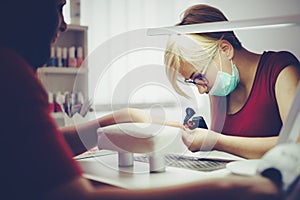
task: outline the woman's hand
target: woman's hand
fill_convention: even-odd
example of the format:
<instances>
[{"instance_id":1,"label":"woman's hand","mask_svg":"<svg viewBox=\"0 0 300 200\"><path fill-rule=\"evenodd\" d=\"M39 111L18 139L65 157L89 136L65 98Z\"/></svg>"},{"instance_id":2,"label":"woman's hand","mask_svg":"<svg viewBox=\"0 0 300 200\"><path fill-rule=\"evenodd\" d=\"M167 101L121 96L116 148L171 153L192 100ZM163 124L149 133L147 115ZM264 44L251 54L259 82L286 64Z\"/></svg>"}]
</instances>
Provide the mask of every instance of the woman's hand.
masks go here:
<instances>
[{"instance_id":1,"label":"woman's hand","mask_svg":"<svg viewBox=\"0 0 300 200\"><path fill-rule=\"evenodd\" d=\"M217 149L218 140L221 135L221 134L215 132L207 129L197 128L193 130L192 130L184 128L182 130L182 139L184 143L188 148L189 150L193 152L201 150L204 151L209 151L215 149Z\"/></svg>"}]
</instances>

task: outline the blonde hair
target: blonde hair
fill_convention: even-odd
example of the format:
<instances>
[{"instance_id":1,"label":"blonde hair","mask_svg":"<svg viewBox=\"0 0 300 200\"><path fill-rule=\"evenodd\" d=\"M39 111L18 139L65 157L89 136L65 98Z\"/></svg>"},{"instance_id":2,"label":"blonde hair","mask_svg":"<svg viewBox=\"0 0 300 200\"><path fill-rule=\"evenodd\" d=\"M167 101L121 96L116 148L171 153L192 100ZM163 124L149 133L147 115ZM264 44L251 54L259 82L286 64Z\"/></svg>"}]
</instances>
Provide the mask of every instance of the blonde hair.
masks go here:
<instances>
[{"instance_id":1,"label":"blonde hair","mask_svg":"<svg viewBox=\"0 0 300 200\"><path fill-rule=\"evenodd\" d=\"M202 67L201 62L204 56L207 59L213 56L213 53L218 49L217 47L218 41L222 39L227 41L237 50L243 49L241 43L235 35L233 31L226 31L222 32L218 32L198 33L181 36L192 39L196 43L195 47L189 49L185 44L181 44L179 36L171 36L168 41L164 61L165 59L166 69L167 75L171 83L176 91L180 94L187 97L187 95L181 90L177 84L178 74L181 70L181 69L185 64L189 63L197 69L199 70L199 67ZM228 21L224 14L218 9L211 6L202 4L200 4L189 7L183 14L181 21L176 26L195 24L214 22L221 21Z\"/></svg>"},{"instance_id":2,"label":"blonde hair","mask_svg":"<svg viewBox=\"0 0 300 200\"><path fill-rule=\"evenodd\" d=\"M164 57L164 62L166 66L166 73L169 80L176 92L181 95L185 97L190 97L182 91L178 84L182 79L180 75L179 75L186 65L190 65L200 72L204 67L207 64L208 60L214 56L218 48L219 40L195 34L188 34L186 35L176 35L170 36L169 40L168 40L166 49Z\"/></svg>"}]
</instances>

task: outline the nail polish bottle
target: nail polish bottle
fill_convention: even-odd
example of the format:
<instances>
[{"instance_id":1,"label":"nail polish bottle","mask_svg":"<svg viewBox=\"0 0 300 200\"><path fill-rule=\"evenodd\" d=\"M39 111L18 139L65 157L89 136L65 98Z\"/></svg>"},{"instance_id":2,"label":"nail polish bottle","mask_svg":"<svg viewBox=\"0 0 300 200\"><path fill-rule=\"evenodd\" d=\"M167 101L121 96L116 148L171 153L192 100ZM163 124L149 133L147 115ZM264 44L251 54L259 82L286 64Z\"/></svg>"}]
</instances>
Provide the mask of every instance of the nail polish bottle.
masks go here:
<instances>
[{"instance_id":1,"label":"nail polish bottle","mask_svg":"<svg viewBox=\"0 0 300 200\"><path fill-rule=\"evenodd\" d=\"M56 50L57 64L58 67L62 67L62 48L61 47L57 47Z\"/></svg>"},{"instance_id":2,"label":"nail polish bottle","mask_svg":"<svg viewBox=\"0 0 300 200\"><path fill-rule=\"evenodd\" d=\"M77 62L77 68L81 67L81 65L83 61L83 49L80 45L77 49L77 58L76 56Z\"/></svg>"},{"instance_id":3,"label":"nail polish bottle","mask_svg":"<svg viewBox=\"0 0 300 200\"><path fill-rule=\"evenodd\" d=\"M57 58L55 56L55 47L51 47L50 56L49 60L48 58L47 66L50 67L50 66L53 67L57 67L58 63L57 62Z\"/></svg>"},{"instance_id":4,"label":"nail polish bottle","mask_svg":"<svg viewBox=\"0 0 300 200\"><path fill-rule=\"evenodd\" d=\"M50 112L54 112L54 106L53 97L53 93L52 92L48 92L48 99Z\"/></svg>"},{"instance_id":5,"label":"nail polish bottle","mask_svg":"<svg viewBox=\"0 0 300 200\"><path fill-rule=\"evenodd\" d=\"M64 105L64 96L59 90L56 94L56 100L55 98L56 102L56 112L63 112L64 108L63 103Z\"/></svg>"},{"instance_id":6,"label":"nail polish bottle","mask_svg":"<svg viewBox=\"0 0 300 200\"><path fill-rule=\"evenodd\" d=\"M68 67L76 68L77 66L77 61L75 57L75 47L73 46L69 48L69 54L68 63Z\"/></svg>"},{"instance_id":7,"label":"nail polish bottle","mask_svg":"<svg viewBox=\"0 0 300 200\"><path fill-rule=\"evenodd\" d=\"M62 65L63 67L67 67L68 65L68 51L67 47L64 47L62 50Z\"/></svg>"}]
</instances>

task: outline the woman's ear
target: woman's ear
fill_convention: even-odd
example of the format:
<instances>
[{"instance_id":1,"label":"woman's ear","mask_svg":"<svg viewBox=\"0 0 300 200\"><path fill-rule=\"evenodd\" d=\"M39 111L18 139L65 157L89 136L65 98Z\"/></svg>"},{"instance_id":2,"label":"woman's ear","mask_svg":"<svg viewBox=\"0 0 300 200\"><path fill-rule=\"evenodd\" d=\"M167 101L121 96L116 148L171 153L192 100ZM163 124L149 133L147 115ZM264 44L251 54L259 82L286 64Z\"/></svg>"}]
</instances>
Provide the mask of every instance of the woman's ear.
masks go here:
<instances>
[{"instance_id":1,"label":"woman's ear","mask_svg":"<svg viewBox=\"0 0 300 200\"><path fill-rule=\"evenodd\" d=\"M226 40L222 40L220 41L218 46L220 51L226 55L229 60L232 60L234 55L234 49L232 45Z\"/></svg>"}]
</instances>

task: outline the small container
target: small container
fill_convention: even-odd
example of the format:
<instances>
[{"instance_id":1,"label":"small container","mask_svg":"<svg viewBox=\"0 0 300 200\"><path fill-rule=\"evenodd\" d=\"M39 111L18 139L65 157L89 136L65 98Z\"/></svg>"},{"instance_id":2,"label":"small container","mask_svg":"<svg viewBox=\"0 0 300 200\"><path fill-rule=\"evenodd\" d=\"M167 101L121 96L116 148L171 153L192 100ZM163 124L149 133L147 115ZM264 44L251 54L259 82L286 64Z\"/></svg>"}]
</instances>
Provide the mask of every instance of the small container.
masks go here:
<instances>
[{"instance_id":1,"label":"small container","mask_svg":"<svg viewBox=\"0 0 300 200\"><path fill-rule=\"evenodd\" d=\"M49 57L47 64L48 67L52 66L53 68L53 66L56 67L58 66L58 62L56 57L55 56L55 47L51 47L50 55L50 59Z\"/></svg>"},{"instance_id":2,"label":"small container","mask_svg":"<svg viewBox=\"0 0 300 200\"><path fill-rule=\"evenodd\" d=\"M64 98L65 98L63 94L59 91L56 93L56 100L55 98L58 108L57 106L57 110L56 108L57 112L63 112L64 108L63 103L64 105Z\"/></svg>"},{"instance_id":3,"label":"small container","mask_svg":"<svg viewBox=\"0 0 300 200\"><path fill-rule=\"evenodd\" d=\"M65 98L64 101L63 105L65 113L70 117L71 117L71 94L69 92L65 92L64 95Z\"/></svg>"},{"instance_id":4,"label":"small container","mask_svg":"<svg viewBox=\"0 0 300 200\"><path fill-rule=\"evenodd\" d=\"M62 67L63 66L62 61L62 48L61 47L57 47L56 50L57 64L58 62L57 66L59 67Z\"/></svg>"},{"instance_id":5,"label":"small container","mask_svg":"<svg viewBox=\"0 0 300 200\"><path fill-rule=\"evenodd\" d=\"M76 113L80 113L81 107L82 107L82 103L80 98L77 92L75 92L71 94L71 112L72 116Z\"/></svg>"},{"instance_id":6,"label":"small container","mask_svg":"<svg viewBox=\"0 0 300 200\"><path fill-rule=\"evenodd\" d=\"M64 47L62 50L62 65L63 67L67 67L68 65L68 51L67 47Z\"/></svg>"},{"instance_id":7,"label":"small container","mask_svg":"<svg viewBox=\"0 0 300 200\"><path fill-rule=\"evenodd\" d=\"M81 67L83 60L83 48L79 46L77 49L77 58L76 56L77 62L77 68Z\"/></svg>"},{"instance_id":8,"label":"small container","mask_svg":"<svg viewBox=\"0 0 300 200\"><path fill-rule=\"evenodd\" d=\"M54 112L54 106L53 97L53 93L52 92L48 92L48 99L50 112Z\"/></svg>"},{"instance_id":9,"label":"small container","mask_svg":"<svg viewBox=\"0 0 300 200\"><path fill-rule=\"evenodd\" d=\"M68 67L71 67L76 68L77 66L77 60L75 56L75 47L73 46L69 48L69 54L68 63Z\"/></svg>"}]
</instances>

